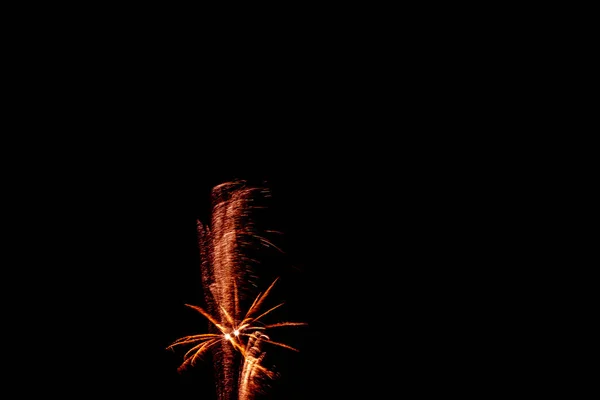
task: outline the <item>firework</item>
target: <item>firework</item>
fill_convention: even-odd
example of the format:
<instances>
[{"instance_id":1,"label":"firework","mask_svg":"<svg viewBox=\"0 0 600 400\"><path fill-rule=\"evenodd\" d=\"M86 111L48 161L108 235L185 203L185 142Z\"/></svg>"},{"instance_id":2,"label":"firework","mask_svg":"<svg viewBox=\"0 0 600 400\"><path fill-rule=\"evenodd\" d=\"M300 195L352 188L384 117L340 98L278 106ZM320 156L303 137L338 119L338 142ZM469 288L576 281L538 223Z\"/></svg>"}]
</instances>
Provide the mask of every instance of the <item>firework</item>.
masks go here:
<instances>
[{"instance_id":1,"label":"firework","mask_svg":"<svg viewBox=\"0 0 600 400\"><path fill-rule=\"evenodd\" d=\"M203 355L210 353L213 357L216 377L218 400L252 400L260 390L265 378L273 379L277 375L263 364L266 356L265 344L294 351L299 350L284 343L271 340L267 333L269 329L274 328L307 325L301 322L281 322L265 324L262 319L283 305L279 304L265 310L264 303L278 280L274 280L268 288L254 297L252 303L245 307L246 301L255 290L258 277L255 259L248 256L248 249L258 246L278 247L262 235L258 235L252 216L252 210L256 208L256 195L269 195L263 188L249 187L242 181L234 181L215 186L212 191L212 204L211 223L209 227L197 221L199 244L201 255L202 284L206 307L186 304L210 321L208 333L185 336L174 341L167 349L173 349L178 346L191 346L183 356L184 360L177 370L181 372L201 359Z\"/></svg>"}]
</instances>

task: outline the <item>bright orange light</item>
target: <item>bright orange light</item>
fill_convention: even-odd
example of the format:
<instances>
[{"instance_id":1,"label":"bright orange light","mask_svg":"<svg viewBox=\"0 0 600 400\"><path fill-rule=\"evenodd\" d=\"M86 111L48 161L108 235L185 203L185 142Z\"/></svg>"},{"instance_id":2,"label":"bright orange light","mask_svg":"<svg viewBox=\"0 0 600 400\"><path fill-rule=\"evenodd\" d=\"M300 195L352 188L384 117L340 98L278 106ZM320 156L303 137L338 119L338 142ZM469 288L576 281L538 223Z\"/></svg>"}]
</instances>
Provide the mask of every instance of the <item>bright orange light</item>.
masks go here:
<instances>
[{"instance_id":1,"label":"bright orange light","mask_svg":"<svg viewBox=\"0 0 600 400\"><path fill-rule=\"evenodd\" d=\"M283 322L264 324L261 319L284 304L279 304L261 313L262 306L278 278L264 292L257 295L245 314L241 312L240 294L243 301L257 283L248 279L259 275L252 268L253 258L247 256L246 249L259 246L281 250L265 237L258 235L251 217L252 209L264 208L256 205L256 194L270 196L263 188L248 187L243 180L224 183L214 187L211 194L212 210L209 226L197 221L201 266L202 287L207 305L206 310L198 306L185 304L201 314L217 329L216 333L197 334L178 338L167 349L185 345L191 346L183 356L183 362L178 368L179 372L191 366L207 352L215 350L212 354L218 358L214 364L219 373L220 379L217 383L218 398L225 399L252 400L260 388L263 377L273 378L277 375L261 364L267 355L262 345L266 343L296 351L293 347L272 340L264 333L270 328L308 325L300 322ZM244 292L238 294L238 284ZM235 356L236 352L242 355L241 359Z\"/></svg>"},{"instance_id":2,"label":"bright orange light","mask_svg":"<svg viewBox=\"0 0 600 400\"><path fill-rule=\"evenodd\" d=\"M283 305L283 303L271 308L254 318L253 315L258 313L262 304L278 279L275 280L264 293L259 294L246 314L241 322L237 324L231 319L229 319L229 314L225 313L227 321L222 324L200 307L187 304L187 306L196 310L204 316L216 327L221 331L223 337L230 342L235 349L240 352L245 360L247 356L247 350L250 345L251 341L247 340L245 342L240 340L240 336L251 338L256 337L261 339L253 342L257 345L264 342L292 350L297 352L299 350L283 343L270 340L270 337L261 332L269 328L292 326L304 326L308 324L300 322L281 322L265 325L261 323L260 319L279 307ZM220 335L212 334L200 334L181 338L172 343L167 349L173 349L176 345L197 344L184 355L184 361L179 368L183 370L189 365L194 365L195 361L209 348L219 341L215 339ZM240 327L245 331L249 333L243 333ZM263 326L254 326L259 323ZM228 332L234 332L233 336ZM260 370L265 369L261 365ZM228 323L234 326L227 326Z\"/></svg>"}]
</instances>

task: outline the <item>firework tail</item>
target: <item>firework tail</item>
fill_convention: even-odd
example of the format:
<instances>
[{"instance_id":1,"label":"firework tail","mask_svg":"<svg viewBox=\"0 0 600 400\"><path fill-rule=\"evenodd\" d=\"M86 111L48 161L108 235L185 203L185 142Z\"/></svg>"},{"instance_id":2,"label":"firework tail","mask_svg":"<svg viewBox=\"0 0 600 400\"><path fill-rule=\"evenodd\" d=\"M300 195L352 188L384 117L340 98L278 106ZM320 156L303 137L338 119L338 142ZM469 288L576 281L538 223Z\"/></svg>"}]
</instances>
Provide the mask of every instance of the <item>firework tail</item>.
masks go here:
<instances>
[{"instance_id":1,"label":"firework tail","mask_svg":"<svg viewBox=\"0 0 600 400\"><path fill-rule=\"evenodd\" d=\"M250 204L256 188L248 188L243 181L223 183L213 188L211 201L212 207L210 230L198 221L200 246L201 250L203 287L205 288L205 300L210 313L217 317L224 326L228 320L234 319L232 325L240 321L239 293L238 288L247 288L250 263L245 260L243 249L254 231L252 221L249 217L251 210ZM240 372L248 369L245 365L246 359L223 339L213 350L218 400L229 400L240 399L238 391ZM249 399L252 391L245 383L243 397ZM251 357L251 362L255 364L261 361ZM210 326L213 331L217 331L216 327Z\"/></svg>"}]
</instances>

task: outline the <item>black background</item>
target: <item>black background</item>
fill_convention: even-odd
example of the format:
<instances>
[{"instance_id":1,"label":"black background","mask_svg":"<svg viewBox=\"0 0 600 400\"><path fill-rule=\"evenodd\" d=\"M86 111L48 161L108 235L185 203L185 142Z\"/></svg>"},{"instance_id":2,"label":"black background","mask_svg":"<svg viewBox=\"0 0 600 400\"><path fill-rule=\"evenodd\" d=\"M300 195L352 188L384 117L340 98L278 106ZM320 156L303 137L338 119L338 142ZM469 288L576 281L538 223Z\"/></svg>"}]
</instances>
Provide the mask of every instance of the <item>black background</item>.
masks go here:
<instances>
[{"instance_id":1,"label":"black background","mask_svg":"<svg viewBox=\"0 0 600 400\"><path fill-rule=\"evenodd\" d=\"M508 38L493 20L503 12L481 12L478 19L458 8L459 19L443 8L397 14L336 8L327 13L311 10L294 25L291 14L280 13L263 25L243 16L253 26L234 31L235 22L209 24L192 12L184 23L181 12L169 19L160 8L158 18L109 9L77 14L60 10L54 19L47 10L31 9L13 18L6 44L2 198L5 263L3 267L5 371L18 376L5 378L23 396L168 398L215 397L210 361L178 375L181 354L164 349L178 336L203 330L207 322L183 305L201 302L195 220L208 218L210 188L232 178L267 184L273 195L266 221L284 234L277 238L285 254L265 253L266 263L283 275L271 299L287 302L274 318L307 321L310 326L282 334L282 340L299 348L301 353L272 352L281 375L265 398L427 398L443 396L488 397L530 383L530 391L557 387L542 372L543 385L532 378L541 363L552 370L554 354L542 339L558 325L553 314L567 297L561 284L543 282L550 275L562 279L567 262L550 272L539 256L547 256L550 266L564 247L557 244L554 200L565 194L555 184L556 177L573 178L562 169L564 160L545 139L526 135L541 121L555 121L561 113L549 117L534 93L548 94L544 69L531 60L531 41ZM534 328L541 312L552 316L539 334ZM561 303L547 302L559 292Z\"/></svg>"}]
</instances>

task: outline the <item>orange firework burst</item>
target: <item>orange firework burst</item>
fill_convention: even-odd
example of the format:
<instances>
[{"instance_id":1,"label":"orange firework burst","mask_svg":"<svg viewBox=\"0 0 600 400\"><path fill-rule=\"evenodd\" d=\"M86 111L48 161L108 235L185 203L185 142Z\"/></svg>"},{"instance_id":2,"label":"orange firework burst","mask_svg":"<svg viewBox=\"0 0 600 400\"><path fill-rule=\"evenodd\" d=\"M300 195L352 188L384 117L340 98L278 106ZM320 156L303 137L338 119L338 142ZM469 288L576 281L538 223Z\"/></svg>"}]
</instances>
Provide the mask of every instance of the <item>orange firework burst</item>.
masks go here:
<instances>
[{"instance_id":1,"label":"orange firework burst","mask_svg":"<svg viewBox=\"0 0 600 400\"><path fill-rule=\"evenodd\" d=\"M201 307L195 305L185 304L189 307L197 311L205 317L219 330L220 334L207 333L187 336L177 339L166 349L172 349L176 346L183 345L194 345L184 354L184 361L177 370L182 371L189 366L194 364L203 354L213 346L223 340L228 342L243 356L245 361L250 361L254 367L268 376L272 375L269 370L260 365L257 358L249 353L249 349L254 346L256 340L292 350L297 352L298 349L280 342L272 341L264 332L270 328L293 326L304 326L308 324L300 322L280 322L266 325L261 322L262 318L285 303L281 303L256 316L266 298L278 279L276 279L265 292L258 295L241 321L236 321L222 306L221 309L226 318L226 324L221 323ZM244 337L255 339L243 341Z\"/></svg>"},{"instance_id":2,"label":"orange firework burst","mask_svg":"<svg viewBox=\"0 0 600 400\"><path fill-rule=\"evenodd\" d=\"M204 292L206 308L188 304L185 305L197 311L210 321L208 333L186 336L176 340L166 348L172 350L177 346L192 346L184 355L184 362L177 368L180 372L192 365L205 354L210 351L215 358L214 366L217 376L217 392L219 400L252 400L260 389L261 377L272 378L276 375L262 364L266 355L262 344L270 344L295 351L299 350L280 342L272 341L266 333L267 329L281 327L307 325L299 322L284 322L264 324L261 319L284 304L282 303L262 312L262 306L278 279L274 280L264 293L259 293L242 316L239 298L246 299L253 290L258 275L253 266L257 264L256 253L249 249L257 247L268 247L283 252L264 236L258 234L252 211L260 207L257 203L257 195L269 196L269 192L262 188L247 186L245 181L232 181L215 186L212 191L212 210L209 226L197 221L201 266L202 285Z\"/></svg>"}]
</instances>

